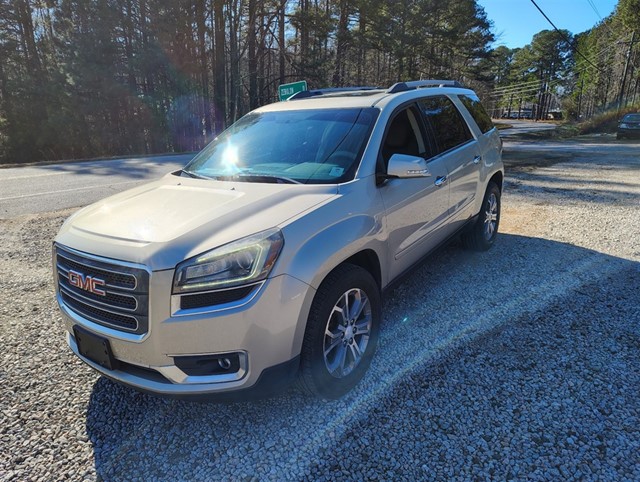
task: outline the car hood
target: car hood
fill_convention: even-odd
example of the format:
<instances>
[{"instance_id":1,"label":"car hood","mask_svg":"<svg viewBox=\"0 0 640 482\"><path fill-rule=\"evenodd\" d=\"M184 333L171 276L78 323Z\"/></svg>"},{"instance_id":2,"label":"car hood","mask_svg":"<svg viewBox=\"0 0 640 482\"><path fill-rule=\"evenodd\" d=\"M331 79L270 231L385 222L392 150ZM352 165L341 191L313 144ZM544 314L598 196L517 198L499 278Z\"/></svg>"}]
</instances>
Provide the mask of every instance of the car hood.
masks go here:
<instances>
[{"instance_id":1,"label":"car hood","mask_svg":"<svg viewBox=\"0 0 640 482\"><path fill-rule=\"evenodd\" d=\"M270 184L192 179L169 175L159 180L105 199L79 211L66 221L55 242L87 253L146 265L153 270L172 269L178 262L213 248L272 227L284 225L290 219L329 200L337 194L337 185Z\"/></svg>"}]
</instances>

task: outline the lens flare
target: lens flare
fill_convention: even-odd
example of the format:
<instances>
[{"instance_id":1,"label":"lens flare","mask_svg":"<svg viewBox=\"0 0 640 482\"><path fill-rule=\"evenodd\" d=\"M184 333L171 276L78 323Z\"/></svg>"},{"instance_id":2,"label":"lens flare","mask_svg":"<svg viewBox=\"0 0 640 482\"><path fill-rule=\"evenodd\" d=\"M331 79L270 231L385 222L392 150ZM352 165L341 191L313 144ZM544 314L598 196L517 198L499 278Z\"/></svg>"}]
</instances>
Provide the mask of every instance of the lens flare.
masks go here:
<instances>
[{"instance_id":1,"label":"lens flare","mask_svg":"<svg viewBox=\"0 0 640 482\"><path fill-rule=\"evenodd\" d=\"M239 161L238 152L238 148L232 144L228 144L223 153L222 160L223 165L225 169L230 172L235 173L242 171L238 166Z\"/></svg>"}]
</instances>

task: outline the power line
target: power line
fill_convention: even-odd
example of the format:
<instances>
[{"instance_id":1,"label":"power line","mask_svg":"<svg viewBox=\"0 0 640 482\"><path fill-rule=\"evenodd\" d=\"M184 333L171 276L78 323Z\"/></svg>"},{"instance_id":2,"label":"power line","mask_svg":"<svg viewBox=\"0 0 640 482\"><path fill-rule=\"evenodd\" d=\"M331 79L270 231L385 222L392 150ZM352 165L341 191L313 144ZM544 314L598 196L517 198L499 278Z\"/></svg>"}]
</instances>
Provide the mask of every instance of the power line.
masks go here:
<instances>
[{"instance_id":1,"label":"power line","mask_svg":"<svg viewBox=\"0 0 640 482\"><path fill-rule=\"evenodd\" d=\"M518 90L505 94L500 93L496 94L490 93L487 97L496 98L503 98L509 96L516 96L516 97L524 95L531 94L543 90L543 82L540 82L540 85L531 87L529 87ZM561 81L560 79L556 79L558 80L547 82L549 86L553 83L560 83Z\"/></svg>"},{"instance_id":2,"label":"power line","mask_svg":"<svg viewBox=\"0 0 640 482\"><path fill-rule=\"evenodd\" d=\"M592 9L596 14L601 21L603 21L603 19L594 3L593 4L593 0L587 0Z\"/></svg>"},{"instance_id":3,"label":"power line","mask_svg":"<svg viewBox=\"0 0 640 482\"><path fill-rule=\"evenodd\" d=\"M543 83L539 78L534 80L526 81L495 88L487 94L488 97L495 98L511 96L518 96L532 93L541 88ZM607 52L619 45L622 41L610 41L609 45L604 46L600 51L590 56L594 62L598 62L598 58ZM580 74L594 67L602 73L602 70L590 62L590 65L574 70L573 74ZM569 79L555 79L549 82L555 84L567 81ZM619 60L611 65L617 65L623 62L623 60ZM635 68L635 62L632 63Z\"/></svg>"},{"instance_id":4,"label":"power line","mask_svg":"<svg viewBox=\"0 0 640 482\"><path fill-rule=\"evenodd\" d=\"M503 97L509 95L517 96L535 93L536 92L542 90L545 83L547 89L553 86L559 85L563 83L566 79L553 79L555 80L543 81L537 81L540 85L536 86L524 87L515 91L507 93L497 93L491 92L486 96L490 98L494 98Z\"/></svg>"},{"instance_id":5,"label":"power line","mask_svg":"<svg viewBox=\"0 0 640 482\"><path fill-rule=\"evenodd\" d=\"M514 97L519 97L524 95L531 94L538 92L542 90L540 86L536 86L536 87L515 91L508 94L490 94L486 97L493 98L505 98L513 96Z\"/></svg>"},{"instance_id":6,"label":"power line","mask_svg":"<svg viewBox=\"0 0 640 482\"><path fill-rule=\"evenodd\" d=\"M609 23L602 17L594 3L593 0L587 0L592 9L596 14L601 21L604 26L615 39L616 35L609 25ZM635 59L631 59L631 63L636 70L638 68L635 62Z\"/></svg>"},{"instance_id":7,"label":"power line","mask_svg":"<svg viewBox=\"0 0 640 482\"><path fill-rule=\"evenodd\" d=\"M498 96L505 97L513 94L517 94L524 91L535 90L539 90L542 84L542 81L538 80L536 84L528 86L516 87L514 89L507 91L497 92L493 91L488 94L494 96Z\"/></svg>"},{"instance_id":8,"label":"power line","mask_svg":"<svg viewBox=\"0 0 640 482\"><path fill-rule=\"evenodd\" d=\"M536 83L540 83L540 79L537 79L533 80L524 82L516 83L501 87L497 87L492 91L496 93L503 91L507 91L520 88L527 85Z\"/></svg>"},{"instance_id":9,"label":"power line","mask_svg":"<svg viewBox=\"0 0 640 482\"><path fill-rule=\"evenodd\" d=\"M567 43L571 48L573 50L582 57L590 64L599 71L601 70L594 64L583 54L577 48L560 29L558 29L555 25L534 0L530 0L533 4L538 10L552 26L555 30Z\"/></svg>"},{"instance_id":10,"label":"power line","mask_svg":"<svg viewBox=\"0 0 640 482\"><path fill-rule=\"evenodd\" d=\"M487 97L494 98L525 95L533 93L543 88L545 81L539 79L503 87L495 89L487 93ZM564 78L558 78L546 82L549 86L563 83L570 79ZM589 64L587 66L574 71L573 74L579 74L592 68ZM621 60L612 65L617 65L623 62Z\"/></svg>"},{"instance_id":11,"label":"power line","mask_svg":"<svg viewBox=\"0 0 640 482\"><path fill-rule=\"evenodd\" d=\"M497 96L498 94L506 96L524 89L527 87L534 87L530 84L540 85L542 81L539 79L529 81L525 81L504 86L493 89L488 95ZM619 45L619 41L615 41L591 56L593 61L597 62L599 57L608 51ZM588 65L573 72L574 74L578 74L592 68L592 67ZM616 62L621 64L621 61Z\"/></svg>"}]
</instances>

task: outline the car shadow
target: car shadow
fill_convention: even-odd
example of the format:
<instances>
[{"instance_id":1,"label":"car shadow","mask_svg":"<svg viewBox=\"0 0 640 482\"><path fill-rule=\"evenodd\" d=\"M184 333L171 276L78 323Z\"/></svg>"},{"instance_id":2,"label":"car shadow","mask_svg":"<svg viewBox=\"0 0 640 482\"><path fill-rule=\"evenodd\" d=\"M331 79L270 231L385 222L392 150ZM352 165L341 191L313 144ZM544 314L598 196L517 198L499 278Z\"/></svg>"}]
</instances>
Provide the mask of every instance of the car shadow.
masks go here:
<instances>
[{"instance_id":1,"label":"car shadow","mask_svg":"<svg viewBox=\"0 0 640 482\"><path fill-rule=\"evenodd\" d=\"M409 383L417 371L440 367L458 350L483 340L490 344L495 332L542 313L552 304L568 303L582 287L629 269L639 270L638 262L551 240L502 233L493 249L484 253L465 252L456 241L436 253L386 296L378 351L365 378L350 394L337 401L322 401L306 396L294 388L274 398L234 403L198 403L164 399L141 393L101 377L94 385L87 410L86 432L93 446L96 472L104 480L128 479L143 474L147 480L205 480L258 478L275 480L313 478L312 468L321 462L324 453L346 451L352 433L378 422L368 416L397 389ZM371 461L376 459L379 446L370 443L367 447ZM415 430L427 430L417 418ZM416 398L424 387L416 386ZM603 303L607 300L594 299L592 303ZM444 372L443 377L456 377ZM446 397L446 389L439 396Z\"/></svg>"}]
</instances>

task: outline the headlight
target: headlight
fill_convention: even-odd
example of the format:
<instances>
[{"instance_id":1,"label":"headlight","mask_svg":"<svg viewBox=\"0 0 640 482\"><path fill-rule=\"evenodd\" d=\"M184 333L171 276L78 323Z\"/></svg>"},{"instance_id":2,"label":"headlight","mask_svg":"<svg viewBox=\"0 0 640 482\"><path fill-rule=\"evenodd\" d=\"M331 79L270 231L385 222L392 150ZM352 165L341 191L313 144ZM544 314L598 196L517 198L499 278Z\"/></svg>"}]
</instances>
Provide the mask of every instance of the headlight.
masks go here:
<instances>
[{"instance_id":1,"label":"headlight","mask_svg":"<svg viewBox=\"0 0 640 482\"><path fill-rule=\"evenodd\" d=\"M622 123L618 126L621 128L629 128L629 125L625 123Z\"/></svg>"},{"instance_id":2,"label":"headlight","mask_svg":"<svg viewBox=\"0 0 640 482\"><path fill-rule=\"evenodd\" d=\"M188 292L206 291L249 284L266 279L276 261L284 243L284 239L280 230L274 228L227 244L180 263L177 267L174 277L173 294Z\"/></svg>"}]
</instances>

